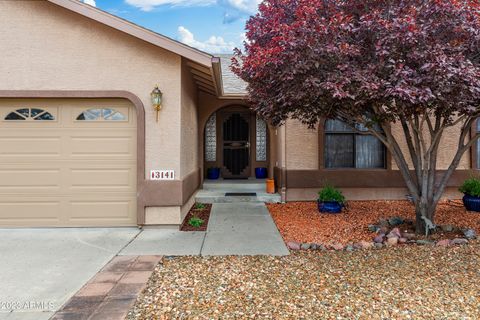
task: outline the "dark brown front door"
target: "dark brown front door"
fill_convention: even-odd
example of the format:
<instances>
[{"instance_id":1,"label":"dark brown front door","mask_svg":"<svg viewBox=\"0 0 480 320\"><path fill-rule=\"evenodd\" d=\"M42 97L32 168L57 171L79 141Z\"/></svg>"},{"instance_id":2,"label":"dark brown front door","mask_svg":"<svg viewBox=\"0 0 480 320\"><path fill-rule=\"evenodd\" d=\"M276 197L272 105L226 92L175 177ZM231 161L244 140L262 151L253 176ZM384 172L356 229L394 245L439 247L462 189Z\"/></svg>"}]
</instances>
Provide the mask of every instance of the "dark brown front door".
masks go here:
<instances>
[{"instance_id":1,"label":"dark brown front door","mask_svg":"<svg viewBox=\"0 0 480 320\"><path fill-rule=\"evenodd\" d=\"M222 139L221 143L222 147L222 176L225 178L235 179L248 178L250 175L250 122L251 116L250 111L243 111L229 110L221 113L221 119L222 123L221 128L222 132L221 135Z\"/></svg>"}]
</instances>

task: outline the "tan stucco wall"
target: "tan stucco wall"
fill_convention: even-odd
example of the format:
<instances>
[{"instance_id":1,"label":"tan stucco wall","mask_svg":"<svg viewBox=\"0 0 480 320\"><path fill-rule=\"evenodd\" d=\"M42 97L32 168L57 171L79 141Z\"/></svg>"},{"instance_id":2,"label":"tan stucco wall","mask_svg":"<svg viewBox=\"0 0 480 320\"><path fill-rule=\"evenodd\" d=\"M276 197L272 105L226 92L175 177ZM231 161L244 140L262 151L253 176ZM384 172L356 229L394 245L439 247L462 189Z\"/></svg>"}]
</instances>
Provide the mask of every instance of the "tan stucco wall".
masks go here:
<instances>
[{"instance_id":1,"label":"tan stucco wall","mask_svg":"<svg viewBox=\"0 0 480 320\"><path fill-rule=\"evenodd\" d=\"M0 46L3 50L0 56L0 90L127 90L138 96L146 107L146 173L153 169L174 169L177 173L177 179L183 174L180 161L181 149L181 112L181 57L174 54L47 2L43 1L0 1ZM159 123L155 123L155 115L151 107L150 94L156 83L164 93L164 101Z\"/></svg>"},{"instance_id":2,"label":"tan stucco wall","mask_svg":"<svg viewBox=\"0 0 480 320\"><path fill-rule=\"evenodd\" d=\"M181 176L182 178L197 170L199 168L198 145L198 113L197 115L198 105L197 89L196 87L189 69L186 60L182 58L181 89L181 153L180 157L181 169Z\"/></svg>"},{"instance_id":3,"label":"tan stucco wall","mask_svg":"<svg viewBox=\"0 0 480 320\"><path fill-rule=\"evenodd\" d=\"M318 145L319 134L318 129L310 129L305 125L296 120L288 120L285 125L286 129L286 146L287 152L286 161L288 170L309 170L318 169L319 155L323 150L319 150L319 143ZM455 127L446 129L441 142L438 157L437 169L442 170L447 169L454 156L457 147L459 127ZM403 134L402 126L398 123L392 124L392 130L400 145L409 163L411 168L413 168L409 157L408 150ZM470 153L468 150L463 157L458 169L463 170L471 169ZM392 170L398 170L398 167L392 158Z\"/></svg>"},{"instance_id":4,"label":"tan stucco wall","mask_svg":"<svg viewBox=\"0 0 480 320\"><path fill-rule=\"evenodd\" d=\"M287 153L286 160L287 168L291 170L311 170L318 169L319 158L318 143L318 129L309 129L307 126L296 120L290 119L286 121L286 147Z\"/></svg>"},{"instance_id":5,"label":"tan stucco wall","mask_svg":"<svg viewBox=\"0 0 480 320\"><path fill-rule=\"evenodd\" d=\"M320 132L317 130L312 130L295 120L288 120L285 127L286 141L286 161L288 170L318 170L319 152L323 152L322 146L319 147L318 140ZM405 195L408 193L406 189L398 188L341 188L348 200L405 199ZM442 170L447 169L454 155L458 142L458 128L449 128L445 132L440 145L440 150L438 154L438 164L437 169ZM318 189L310 188L288 188L286 201L302 201L313 200L317 198ZM400 145L408 159L408 149L404 139L401 124L392 124L392 130L399 141ZM443 197L449 199L460 199L461 195L456 188L447 188ZM462 159L458 169L463 170L471 169L470 152L467 152ZM399 170L393 158L391 164L392 170Z\"/></svg>"},{"instance_id":6,"label":"tan stucco wall","mask_svg":"<svg viewBox=\"0 0 480 320\"><path fill-rule=\"evenodd\" d=\"M437 161L437 168L440 170L444 170L448 168L456 152L458 144L460 128L462 126L458 125L459 126L446 129L441 140ZM407 158L409 165L413 168L411 160L409 156L408 148L404 136L403 130L400 123L396 123L392 125L392 131L394 135L398 140L404 154ZM471 163L470 158L471 156L470 151L467 151L462 158L461 162L457 168L461 170L467 170L471 169ZM392 169L399 170L397 165L394 160L392 163ZM430 133L426 133L427 138Z\"/></svg>"},{"instance_id":7,"label":"tan stucco wall","mask_svg":"<svg viewBox=\"0 0 480 320\"><path fill-rule=\"evenodd\" d=\"M171 225L173 226L181 224L195 202L195 193L189 199L183 206L177 206L155 207L147 207L145 212L146 216L145 217L146 225Z\"/></svg>"}]
</instances>

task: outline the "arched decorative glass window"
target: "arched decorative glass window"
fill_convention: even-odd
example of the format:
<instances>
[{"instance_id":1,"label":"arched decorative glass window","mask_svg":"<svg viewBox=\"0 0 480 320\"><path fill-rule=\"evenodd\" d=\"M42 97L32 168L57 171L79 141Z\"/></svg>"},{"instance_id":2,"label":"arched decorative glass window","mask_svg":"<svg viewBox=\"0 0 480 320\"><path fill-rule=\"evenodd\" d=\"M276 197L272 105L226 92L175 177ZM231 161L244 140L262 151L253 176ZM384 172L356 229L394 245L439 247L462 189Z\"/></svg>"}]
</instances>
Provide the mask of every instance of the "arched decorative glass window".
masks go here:
<instances>
[{"instance_id":1,"label":"arched decorative glass window","mask_svg":"<svg viewBox=\"0 0 480 320\"><path fill-rule=\"evenodd\" d=\"M262 119L258 117L256 119L256 161L267 161L267 126L266 122Z\"/></svg>"},{"instance_id":2,"label":"arched decorative glass window","mask_svg":"<svg viewBox=\"0 0 480 320\"><path fill-rule=\"evenodd\" d=\"M55 120L55 117L50 113L42 109L36 108L22 108L9 113L5 118L5 120L10 121L23 121L27 120L39 121L44 120L48 121Z\"/></svg>"},{"instance_id":3,"label":"arched decorative glass window","mask_svg":"<svg viewBox=\"0 0 480 320\"><path fill-rule=\"evenodd\" d=\"M386 153L385 148L381 141L374 136L366 134L359 134L351 128L345 123L339 120L327 120L325 124L324 159L325 159L325 168L385 168L385 157ZM362 131L367 131L363 126L358 125L356 129Z\"/></svg>"},{"instance_id":4,"label":"arched decorative glass window","mask_svg":"<svg viewBox=\"0 0 480 320\"><path fill-rule=\"evenodd\" d=\"M205 135L205 160L208 162L215 162L216 160L217 135L216 124L216 113L213 113L208 120L206 124Z\"/></svg>"},{"instance_id":5,"label":"arched decorative glass window","mask_svg":"<svg viewBox=\"0 0 480 320\"><path fill-rule=\"evenodd\" d=\"M77 116L76 120L85 121L102 121L100 120L109 121L123 121L127 120L126 116L120 112L110 108L98 108L96 109L89 109L84 111L79 115Z\"/></svg>"}]
</instances>

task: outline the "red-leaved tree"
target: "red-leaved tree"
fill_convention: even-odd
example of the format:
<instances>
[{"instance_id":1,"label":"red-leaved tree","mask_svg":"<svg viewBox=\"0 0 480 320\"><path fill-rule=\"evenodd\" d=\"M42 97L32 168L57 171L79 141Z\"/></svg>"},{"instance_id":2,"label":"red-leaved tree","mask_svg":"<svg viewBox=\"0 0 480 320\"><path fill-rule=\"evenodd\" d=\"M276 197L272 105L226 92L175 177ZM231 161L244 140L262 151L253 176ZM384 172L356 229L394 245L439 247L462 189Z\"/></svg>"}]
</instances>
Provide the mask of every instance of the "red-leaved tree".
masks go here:
<instances>
[{"instance_id":1,"label":"red-leaved tree","mask_svg":"<svg viewBox=\"0 0 480 320\"><path fill-rule=\"evenodd\" d=\"M237 50L232 69L240 77L248 83L249 102L256 111L277 126L290 117L313 127L321 118L337 118L355 128L355 124L362 124L385 145L398 167L416 207L417 231L423 233L426 220L433 221L436 207L452 174L459 164L462 157L478 138L480 134L470 135L470 129L480 115L480 10L479 0L266 0L260 5L258 14L250 18L247 24L247 40L244 53ZM448 127L458 128L458 144L448 169L443 172L437 171L437 155L442 149L441 139ZM395 136L391 131L392 124L398 124L403 130L402 137ZM402 151L402 141L406 141L408 151Z\"/></svg>"}]
</instances>

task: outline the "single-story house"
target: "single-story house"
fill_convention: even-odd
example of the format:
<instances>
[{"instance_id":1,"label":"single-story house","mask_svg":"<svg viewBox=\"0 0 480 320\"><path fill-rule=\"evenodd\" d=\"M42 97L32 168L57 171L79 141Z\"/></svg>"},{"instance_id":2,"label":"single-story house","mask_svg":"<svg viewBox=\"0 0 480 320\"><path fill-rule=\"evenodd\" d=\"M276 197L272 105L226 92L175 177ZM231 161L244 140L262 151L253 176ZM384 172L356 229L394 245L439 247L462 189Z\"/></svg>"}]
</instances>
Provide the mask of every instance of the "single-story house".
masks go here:
<instances>
[{"instance_id":1,"label":"single-story house","mask_svg":"<svg viewBox=\"0 0 480 320\"><path fill-rule=\"evenodd\" d=\"M220 167L224 178L241 179L253 177L255 168L266 167L283 201L312 200L323 183L327 182L341 188L349 199L404 199L406 192L402 179L393 161L382 145L372 137L358 136L338 121L328 120L313 130L292 119L276 129L256 116L246 101L246 85L230 72L228 56L212 56L76 0L0 1L0 183L0 226L92 226L179 225L194 202L197 190L201 189L208 168ZM458 196L455 188L472 167L477 167L476 151L465 156L447 191L448 196ZM458 139L453 131L445 136L438 166L445 169ZM161 108L157 114L151 95L157 85L162 94Z\"/></svg>"}]
</instances>

